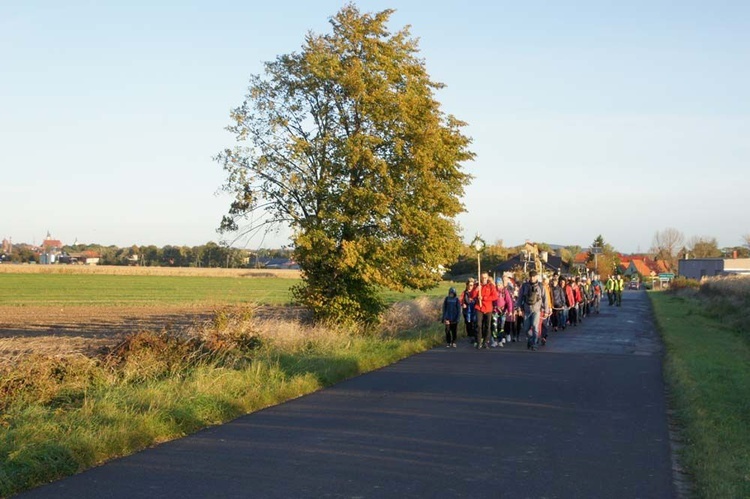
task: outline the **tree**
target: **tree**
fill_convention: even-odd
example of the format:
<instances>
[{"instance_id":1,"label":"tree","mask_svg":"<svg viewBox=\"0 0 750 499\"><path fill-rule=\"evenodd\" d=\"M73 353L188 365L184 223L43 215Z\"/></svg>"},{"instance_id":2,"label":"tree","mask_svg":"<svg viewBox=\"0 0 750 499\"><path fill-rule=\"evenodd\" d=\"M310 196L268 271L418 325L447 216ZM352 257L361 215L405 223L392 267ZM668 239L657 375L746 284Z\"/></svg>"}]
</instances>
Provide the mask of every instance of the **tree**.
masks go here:
<instances>
[{"instance_id":1,"label":"tree","mask_svg":"<svg viewBox=\"0 0 750 499\"><path fill-rule=\"evenodd\" d=\"M600 252L596 256L590 249L588 253L587 267L591 269L597 274L606 279L608 277L613 273L617 259L617 255L612 245L606 243L602 235L601 234L596 237L591 246L593 248L599 248Z\"/></svg>"},{"instance_id":2,"label":"tree","mask_svg":"<svg viewBox=\"0 0 750 499\"><path fill-rule=\"evenodd\" d=\"M280 56L265 65L265 74L252 76L245 102L231 113L234 124L228 128L240 144L217 155L228 177L223 189L235 196L219 230L251 232L286 223L292 228L293 256L303 271L304 282L293 291L297 300L311 308L318 319L347 319L373 323L384 306L378 294L378 287L428 289L440 281L439 267L455 260L461 245L455 216L464 210L460 198L470 178L460 164L473 158L469 139L460 132L466 124L442 112L434 93L444 85L431 81L407 27L392 34L386 27L393 10L363 15L354 5L346 5L330 20L332 34L308 34L300 52Z\"/></svg>"},{"instance_id":3,"label":"tree","mask_svg":"<svg viewBox=\"0 0 750 499\"><path fill-rule=\"evenodd\" d=\"M697 236L690 239L688 243L688 252L692 258L717 258L722 256L722 252L719 248L716 238L711 238L703 236L699 237Z\"/></svg>"},{"instance_id":4,"label":"tree","mask_svg":"<svg viewBox=\"0 0 750 499\"><path fill-rule=\"evenodd\" d=\"M665 261L670 268L676 268L676 259L677 253L684 243L684 236L681 232L674 228L668 228L655 233L652 245L652 252L655 253L655 258Z\"/></svg>"},{"instance_id":5,"label":"tree","mask_svg":"<svg viewBox=\"0 0 750 499\"><path fill-rule=\"evenodd\" d=\"M749 250L750 248L750 233L749 233L742 235L743 242L744 240L744 244Z\"/></svg>"},{"instance_id":6,"label":"tree","mask_svg":"<svg viewBox=\"0 0 750 499\"><path fill-rule=\"evenodd\" d=\"M598 254L602 254L604 250L605 243L602 235L601 234L596 237L591 246L591 248L588 252L587 262L594 262L596 259ZM598 248L598 252L594 252L593 248Z\"/></svg>"}]
</instances>

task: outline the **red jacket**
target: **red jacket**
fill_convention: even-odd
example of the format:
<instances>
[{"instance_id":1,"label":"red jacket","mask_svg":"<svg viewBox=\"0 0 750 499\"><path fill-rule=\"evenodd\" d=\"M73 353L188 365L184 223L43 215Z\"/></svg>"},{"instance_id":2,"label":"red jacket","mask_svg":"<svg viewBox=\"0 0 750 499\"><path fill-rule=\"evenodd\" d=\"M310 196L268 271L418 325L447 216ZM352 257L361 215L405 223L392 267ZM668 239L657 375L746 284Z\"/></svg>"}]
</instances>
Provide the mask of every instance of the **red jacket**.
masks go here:
<instances>
[{"instance_id":1,"label":"red jacket","mask_svg":"<svg viewBox=\"0 0 750 499\"><path fill-rule=\"evenodd\" d=\"M580 286L575 286L574 289L574 294L576 301L576 303L582 303L583 301L583 297L582 292Z\"/></svg>"},{"instance_id":2,"label":"red jacket","mask_svg":"<svg viewBox=\"0 0 750 499\"><path fill-rule=\"evenodd\" d=\"M494 303L497 298L497 290L494 284L489 282L485 285L480 285L481 301L481 307L479 304L479 298L477 298L477 305L476 307L477 311L487 314L493 312Z\"/></svg>"},{"instance_id":3,"label":"red jacket","mask_svg":"<svg viewBox=\"0 0 750 499\"><path fill-rule=\"evenodd\" d=\"M574 294L571 286L566 284L565 288L565 292L567 304L568 307L574 306L576 302Z\"/></svg>"}]
</instances>

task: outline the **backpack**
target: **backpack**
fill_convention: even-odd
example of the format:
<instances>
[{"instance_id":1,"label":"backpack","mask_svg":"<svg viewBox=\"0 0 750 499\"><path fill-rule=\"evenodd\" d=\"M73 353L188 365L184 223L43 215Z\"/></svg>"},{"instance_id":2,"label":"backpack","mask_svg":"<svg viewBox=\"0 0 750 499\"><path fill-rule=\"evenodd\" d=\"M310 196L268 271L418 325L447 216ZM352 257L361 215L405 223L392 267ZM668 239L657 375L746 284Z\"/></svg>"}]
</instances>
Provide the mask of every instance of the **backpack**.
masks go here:
<instances>
[{"instance_id":1,"label":"backpack","mask_svg":"<svg viewBox=\"0 0 750 499\"><path fill-rule=\"evenodd\" d=\"M541 292L540 288L539 283L532 284L530 283L526 293L526 304L531 307L532 307L541 301Z\"/></svg>"}]
</instances>

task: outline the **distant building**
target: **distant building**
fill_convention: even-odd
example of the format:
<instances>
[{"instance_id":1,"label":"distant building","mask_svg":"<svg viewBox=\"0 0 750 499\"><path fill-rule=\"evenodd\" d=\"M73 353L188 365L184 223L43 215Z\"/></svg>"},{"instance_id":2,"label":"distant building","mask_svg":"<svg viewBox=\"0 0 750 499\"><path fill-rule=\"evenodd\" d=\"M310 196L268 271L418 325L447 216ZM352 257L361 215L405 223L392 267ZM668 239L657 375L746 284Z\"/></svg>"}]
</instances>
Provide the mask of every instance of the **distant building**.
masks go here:
<instances>
[{"instance_id":1,"label":"distant building","mask_svg":"<svg viewBox=\"0 0 750 499\"><path fill-rule=\"evenodd\" d=\"M40 249L39 262L42 264L53 264L57 262L62 253L62 249L63 245L61 241L52 238L49 232L48 232L46 237L42 243Z\"/></svg>"},{"instance_id":2,"label":"distant building","mask_svg":"<svg viewBox=\"0 0 750 499\"><path fill-rule=\"evenodd\" d=\"M550 274L557 273L566 274L568 270L561 257L550 255L545 251L539 251L538 246L527 242L522 252L496 266L492 270L496 276L500 276L507 272L514 272L518 270L528 271L534 269Z\"/></svg>"},{"instance_id":3,"label":"distant building","mask_svg":"<svg viewBox=\"0 0 750 499\"><path fill-rule=\"evenodd\" d=\"M678 264L679 268L678 272L680 276L692 279L699 279L707 277L734 275L750 275L750 258L726 259L728 258L702 258L700 259L687 259L679 260Z\"/></svg>"},{"instance_id":4,"label":"distant building","mask_svg":"<svg viewBox=\"0 0 750 499\"><path fill-rule=\"evenodd\" d=\"M79 253L71 253L67 255L60 257L60 263L66 263L84 265L98 265L101 258L101 255L95 251L86 250Z\"/></svg>"}]
</instances>

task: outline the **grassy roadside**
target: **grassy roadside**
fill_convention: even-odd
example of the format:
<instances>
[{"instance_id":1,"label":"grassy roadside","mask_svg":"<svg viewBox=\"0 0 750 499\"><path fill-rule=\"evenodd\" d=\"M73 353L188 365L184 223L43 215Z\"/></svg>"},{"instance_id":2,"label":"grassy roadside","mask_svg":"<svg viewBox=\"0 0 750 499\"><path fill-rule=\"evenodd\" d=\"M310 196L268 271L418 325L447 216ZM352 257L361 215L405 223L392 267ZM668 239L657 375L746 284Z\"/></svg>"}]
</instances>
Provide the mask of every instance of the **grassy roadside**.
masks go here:
<instances>
[{"instance_id":1,"label":"grassy roadside","mask_svg":"<svg viewBox=\"0 0 750 499\"><path fill-rule=\"evenodd\" d=\"M750 497L750 336L727 326L726 322L715 317L704 300L686 295L682 296L669 293L649 293L657 321L667 349L665 371L673 398L673 403L679 423L684 429L685 445L682 451L682 462L692 476L696 495L700 497Z\"/></svg>"},{"instance_id":2,"label":"grassy roadside","mask_svg":"<svg viewBox=\"0 0 750 499\"><path fill-rule=\"evenodd\" d=\"M133 337L105 361L85 358L65 359L30 359L10 373L0 373L0 496L6 496L75 473L118 456L130 454L154 444L187 435L203 427L224 422L238 416L312 392L346 378L379 368L436 345L442 336L436 321L438 301L424 299L394 306L382 332L354 334L336 327L306 326L291 322L260 323L240 313L220 316L196 338L184 339L146 332Z\"/></svg>"}]
</instances>

